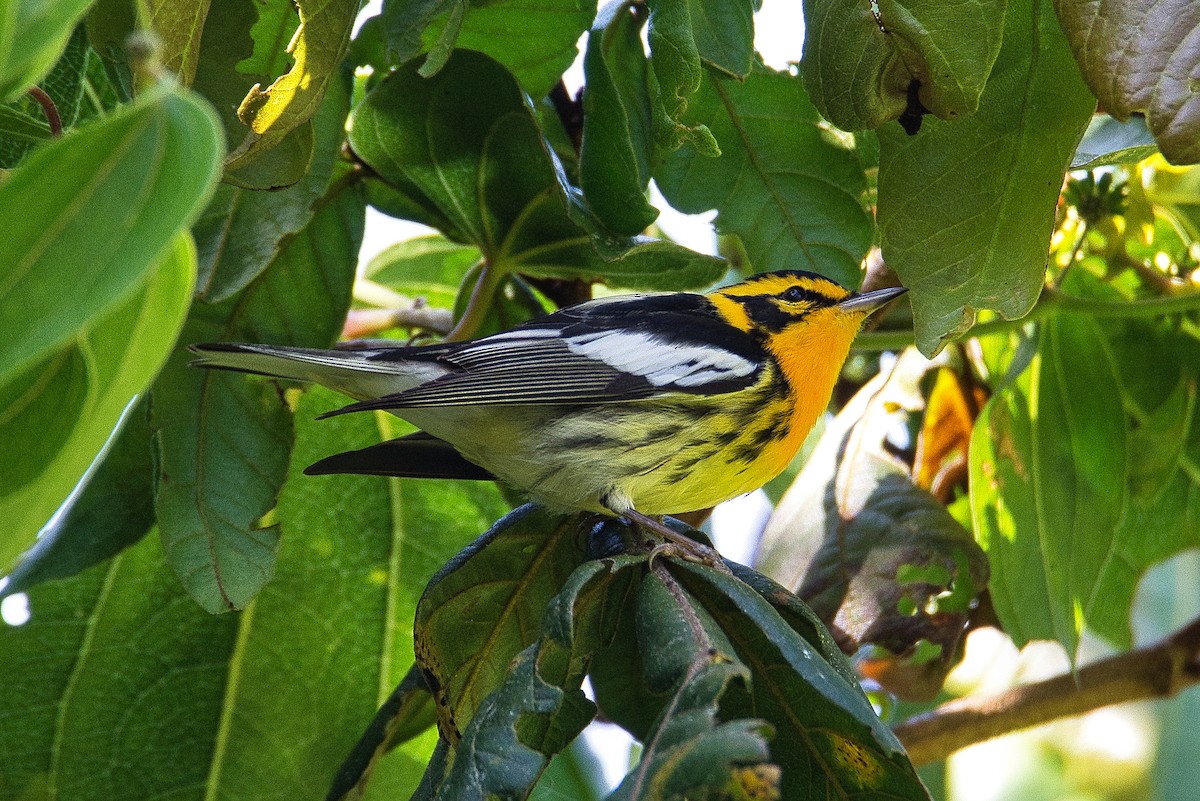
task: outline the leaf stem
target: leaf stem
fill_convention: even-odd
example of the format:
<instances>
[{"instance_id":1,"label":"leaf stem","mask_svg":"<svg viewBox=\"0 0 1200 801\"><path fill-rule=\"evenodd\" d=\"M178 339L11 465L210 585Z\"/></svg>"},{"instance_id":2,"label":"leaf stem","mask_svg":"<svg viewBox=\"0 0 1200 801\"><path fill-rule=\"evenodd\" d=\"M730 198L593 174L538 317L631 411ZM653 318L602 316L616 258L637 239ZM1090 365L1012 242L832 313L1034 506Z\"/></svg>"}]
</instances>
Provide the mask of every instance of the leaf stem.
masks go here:
<instances>
[{"instance_id":1,"label":"leaf stem","mask_svg":"<svg viewBox=\"0 0 1200 801\"><path fill-rule=\"evenodd\" d=\"M1009 332L1057 313L1073 313L1090 314L1098 318L1131 318L1154 317L1200 310L1200 292L1127 301L1115 301L1086 298L1064 294L1050 287L1046 287L1036 305L1026 316L1013 320L992 320L975 325L959 338L960 340ZM852 347L858 351L874 351L899 350L914 343L913 331L875 331L861 333Z\"/></svg>"},{"instance_id":2,"label":"leaf stem","mask_svg":"<svg viewBox=\"0 0 1200 801\"><path fill-rule=\"evenodd\" d=\"M1098 661L1077 671L991 695L966 697L949 702L923 715L915 717L896 727L895 732L916 765L923 765L943 759L960 748L1056 719L1078 715L1106 706L1141 699L1172 696L1200 682L1200 617L1158 644Z\"/></svg>"},{"instance_id":3,"label":"leaf stem","mask_svg":"<svg viewBox=\"0 0 1200 801\"><path fill-rule=\"evenodd\" d=\"M445 341L463 341L471 338L479 329L488 311L491 307L493 299L504 273L486 261L482 261L482 266L463 315L445 337Z\"/></svg>"},{"instance_id":4,"label":"leaf stem","mask_svg":"<svg viewBox=\"0 0 1200 801\"><path fill-rule=\"evenodd\" d=\"M62 125L61 118L56 105L50 96L38 86L34 85L28 90L28 94L40 105L46 117L51 136L58 137L62 135Z\"/></svg>"}]
</instances>

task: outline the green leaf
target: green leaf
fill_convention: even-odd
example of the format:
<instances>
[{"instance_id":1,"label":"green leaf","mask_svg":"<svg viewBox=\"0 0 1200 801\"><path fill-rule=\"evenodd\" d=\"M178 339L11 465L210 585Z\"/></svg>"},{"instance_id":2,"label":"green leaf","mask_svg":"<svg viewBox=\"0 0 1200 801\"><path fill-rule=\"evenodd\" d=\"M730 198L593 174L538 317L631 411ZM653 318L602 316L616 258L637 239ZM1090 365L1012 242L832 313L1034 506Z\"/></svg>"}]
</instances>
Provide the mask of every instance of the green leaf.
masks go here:
<instances>
[{"instance_id":1,"label":"green leaf","mask_svg":"<svg viewBox=\"0 0 1200 801\"><path fill-rule=\"evenodd\" d=\"M420 69L421 76L432 77L443 69L454 49L465 49L483 52L503 65L533 98L543 98L577 57L577 42L596 15L596 0L495 0L472 3L467 0L388 0L382 12L390 58L394 64L403 64L423 52L429 55Z\"/></svg>"},{"instance_id":2,"label":"green leaf","mask_svg":"<svg viewBox=\"0 0 1200 801\"><path fill-rule=\"evenodd\" d=\"M1153 136L1147 127L1144 117L1134 116L1126 122L1122 122L1106 114L1094 116L1088 126L1071 162L1070 170L1087 169L1116 164L1134 164L1158 152Z\"/></svg>"},{"instance_id":3,"label":"green leaf","mask_svg":"<svg viewBox=\"0 0 1200 801\"><path fill-rule=\"evenodd\" d=\"M7 479L0 493L0 515L6 522L0 541L0 571L6 572L20 552L32 544L35 536L67 498L104 445L130 402L151 383L173 346L189 307L195 266L195 252L189 236L182 233L142 287L77 333L71 342L32 367L0 385L0 409L0 461L9 466Z\"/></svg>"},{"instance_id":4,"label":"green leaf","mask_svg":"<svg viewBox=\"0 0 1200 801\"><path fill-rule=\"evenodd\" d=\"M1061 179L1094 107L1051 9L1044 0L1010 0L1005 19L1005 39L974 115L951 123L927 119L918 135L909 137L896 125L881 127L878 217L883 258L910 290L918 347L928 356L972 324L976 309L989 308L1012 320L1029 312L1041 289Z\"/></svg>"},{"instance_id":5,"label":"green leaf","mask_svg":"<svg viewBox=\"0 0 1200 801\"><path fill-rule=\"evenodd\" d=\"M647 741L639 763L609 798L615 801L631 801L635 799L654 799L658 801L687 797L706 791L717 797L731 782L731 775L738 767L769 762L768 741L772 728L762 720L744 719L721 722L718 715L720 699L731 683L746 684L750 677L743 664L725 661L714 655L688 674L679 684Z\"/></svg>"},{"instance_id":6,"label":"green leaf","mask_svg":"<svg viewBox=\"0 0 1200 801\"><path fill-rule=\"evenodd\" d=\"M0 169L11 169L19 163L33 146L51 138L49 126L44 120L30 115L9 106L0 106Z\"/></svg>"},{"instance_id":7,"label":"green leaf","mask_svg":"<svg viewBox=\"0 0 1200 801\"><path fill-rule=\"evenodd\" d=\"M160 41L159 57L164 67L177 74L183 85L191 85L195 75L201 47L201 38L210 5L210 0L201 0L197 2L181 2L177 0L140 0L140 9L143 15L143 23L156 33Z\"/></svg>"},{"instance_id":8,"label":"green leaf","mask_svg":"<svg viewBox=\"0 0 1200 801\"><path fill-rule=\"evenodd\" d=\"M55 105L64 131L74 126L80 114L80 108L90 51L85 26L79 24L71 36L62 55L39 85ZM11 103L0 105L0 168L14 168L35 145L51 137L45 110L28 94Z\"/></svg>"},{"instance_id":9,"label":"green leaf","mask_svg":"<svg viewBox=\"0 0 1200 801\"><path fill-rule=\"evenodd\" d=\"M388 752L434 726L436 722L436 712L431 694L419 669L413 664L400 683L379 709L368 727L338 770L327 797L331 801L360 798L366 789L378 760Z\"/></svg>"},{"instance_id":10,"label":"green leaf","mask_svg":"<svg viewBox=\"0 0 1200 801\"><path fill-rule=\"evenodd\" d=\"M331 453L365 447L403 434L409 425L385 413L340 416L318 421L318 415L344 403L335 392L314 385L301 397L296 414L296 444L292 460L292 475L280 499L279 520L284 533L284 555L289 538L297 531L320 539L327 551L336 543L370 540L386 544L386 569L373 572L366 580L390 598L386 621L381 619L381 672L375 684L381 708L338 773L338 785L344 793L369 776L371 789L390 786L400 798L411 793L424 770L431 743L430 736L418 736L433 723L433 705L426 689L422 692L404 672L414 659L413 621L419 599L429 579L480 530L508 509L496 486L483 482L428 481L357 476L298 476L300 469ZM369 716L361 720L357 728L366 726ZM399 683L390 696L388 690Z\"/></svg>"},{"instance_id":11,"label":"green leaf","mask_svg":"<svg viewBox=\"0 0 1200 801\"><path fill-rule=\"evenodd\" d=\"M1200 355L1196 341L1167 323L1131 322L1101 327L1086 318L1065 315L1048 321L1040 338L1039 356L1015 384L996 396L977 424L971 445L991 437L990 443L971 455L971 499L977 534L993 562L992 595L998 614L1016 639L1045 638L1085 626L1121 647L1131 647L1130 608L1145 570L1200 543L1197 485L1200 481L1200 427L1196 427L1196 379L1200 372ZM1047 504L1041 496L1052 491L1055 497ZM1094 385L1100 376L1110 383Z\"/></svg>"},{"instance_id":12,"label":"green leaf","mask_svg":"<svg viewBox=\"0 0 1200 801\"><path fill-rule=\"evenodd\" d=\"M658 211L649 204L646 197L652 151L651 111L646 80L647 67L640 34L645 15L640 6L615 2L602 11L590 33L584 63L586 83L583 98L584 119L580 161L581 185L589 205L611 230L630 235L639 233L657 218Z\"/></svg>"},{"instance_id":13,"label":"green leaf","mask_svg":"<svg viewBox=\"0 0 1200 801\"><path fill-rule=\"evenodd\" d=\"M76 25L91 4L92 0L50 0L35 3L7 0L0 9L0 101L6 102L20 96L47 74L61 55Z\"/></svg>"},{"instance_id":14,"label":"green leaf","mask_svg":"<svg viewBox=\"0 0 1200 801\"><path fill-rule=\"evenodd\" d=\"M739 235L755 271L794 268L819 272L852 287L861 281L859 265L872 240L871 220L860 198L867 185L854 151L830 138L797 77L758 68L743 83L707 72L699 90L691 99L685 120L705 123L722 146L721 156L709 158L687 144L670 156L655 170L656 181L671 205L684 212L695 213L717 208L717 231Z\"/></svg>"},{"instance_id":15,"label":"green leaf","mask_svg":"<svg viewBox=\"0 0 1200 801\"><path fill-rule=\"evenodd\" d=\"M158 537L151 537L107 563L73 578L30 589L31 620L22 627L0 626L0 669L13 678L0 687L0 704L15 727L0 730L0 787L18 797L54 786L65 797L89 799L216 798L316 798L330 784L340 760L412 658L411 619L418 594L437 566L501 508L499 496L491 486L398 481L364 477L304 477L299 471L334 444L379 441L382 415L348 416L320 422L313 418L333 401L332 392L316 390L300 399L299 439L278 514L285 533L272 585L241 615L210 616L195 606L166 565ZM416 785L433 743L427 736L381 761L374 779L389 778L399 797L407 797Z\"/></svg>"},{"instance_id":16,"label":"green leaf","mask_svg":"<svg viewBox=\"0 0 1200 801\"><path fill-rule=\"evenodd\" d=\"M650 49L649 85L653 102L652 109L656 144L664 152L672 152L688 141L699 152L706 156L717 156L721 150L709 129L701 122L685 119L693 96L700 87L703 71L692 27L691 10L688 0L651 0L647 5L649 12L647 37Z\"/></svg>"},{"instance_id":17,"label":"green leaf","mask_svg":"<svg viewBox=\"0 0 1200 801\"><path fill-rule=\"evenodd\" d=\"M1089 317L1063 314L1048 320L1042 329L1037 356L1018 380L994 396L976 423L970 450L971 502L976 534L992 565L991 596L1007 632L1018 643L1047 638L1061 642L1073 660L1083 627L1106 601L1097 594L1099 577L1113 557L1114 534L1122 519L1127 501L1125 478L1129 462L1128 434L1115 364L1097 324Z\"/></svg>"},{"instance_id":18,"label":"green leaf","mask_svg":"<svg viewBox=\"0 0 1200 801\"><path fill-rule=\"evenodd\" d=\"M684 563L673 563L678 580L731 642L737 658L749 668L754 714L773 726L776 733L770 744L771 760L782 769L782 797L825 797L879 794L892 798L925 799L929 797L893 733L881 722L857 684L850 684L786 623L766 601L747 585L712 569Z\"/></svg>"},{"instance_id":19,"label":"green leaf","mask_svg":"<svg viewBox=\"0 0 1200 801\"><path fill-rule=\"evenodd\" d=\"M0 218L7 220L4 237L0 237L0 328L7 333L0 341L0 382L10 380L14 372L44 359L96 319L127 299L161 262L177 236L200 212L216 184L220 154L219 132L211 109L193 95L162 85L143 94L137 103L36 150L0 186Z\"/></svg>"},{"instance_id":20,"label":"green leaf","mask_svg":"<svg viewBox=\"0 0 1200 801\"><path fill-rule=\"evenodd\" d=\"M689 0L689 14L698 54L702 61L734 78L743 79L750 73L754 62L754 27L753 12L761 2L754 0Z\"/></svg>"},{"instance_id":21,"label":"green leaf","mask_svg":"<svg viewBox=\"0 0 1200 801\"><path fill-rule=\"evenodd\" d=\"M200 257L197 294L201 300L212 303L226 300L245 287L266 268L288 243L313 217L333 178L344 136L345 117L349 109L349 83L348 79L331 82L323 105L315 120L316 138L313 162L299 182L289 188L267 192L222 184L194 226ZM246 168L252 171L273 158L285 146L281 145Z\"/></svg>"},{"instance_id":22,"label":"green leaf","mask_svg":"<svg viewBox=\"0 0 1200 801\"><path fill-rule=\"evenodd\" d=\"M1000 50L1007 0L981 0L968 4L950 4L917 0L884 0L869 7L847 0L820 0L806 8L804 56L801 66L805 84L819 112L844 131L873 129L901 116L908 109L910 84L917 81L920 105L937 117L948 120L973 114L979 106L981 94Z\"/></svg>"},{"instance_id":23,"label":"green leaf","mask_svg":"<svg viewBox=\"0 0 1200 801\"><path fill-rule=\"evenodd\" d=\"M475 243L491 261L497 259L508 229L497 216L510 223L537 194L549 189L543 176L551 168L541 140L537 135L533 114L516 83L499 65L479 53L461 51L432 79L421 78L411 66L399 69L377 86L354 112L349 141L356 154L391 185L419 205L428 208L454 226L444 232L453 239ZM515 128L531 164L518 165L532 174L512 188L514 199L495 211L482 205L481 194L494 172L507 166L488 157L493 138L502 137L507 128ZM507 188L497 185L492 195L500 195ZM517 164L506 167L516 174ZM497 154L511 157L511 151Z\"/></svg>"},{"instance_id":24,"label":"green leaf","mask_svg":"<svg viewBox=\"0 0 1200 801\"><path fill-rule=\"evenodd\" d=\"M628 568L644 563L644 557L625 557L584 563L559 585L560 590L546 607L539 639L518 654L496 679L496 688L482 702L451 754L452 761L437 789L438 797L450 799L481 799L497 795L504 797L525 797L553 755L563 749L578 735L594 715L595 707L580 690L592 654L611 636L612 603L623 598L633 571Z\"/></svg>"},{"instance_id":25,"label":"green leaf","mask_svg":"<svg viewBox=\"0 0 1200 801\"><path fill-rule=\"evenodd\" d=\"M632 288L686 288L714 280L726 271L723 262L662 241L606 237L600 229L580 227L590 221L540 133L532 110L511 75L482 54L462 50L432 79L423 79L410 66L397 70L371 92L355 112L349 141L357 154L394 189L392 211L438 224L449 238L474 244L495 272L570 279L607 280Z\"/></svg>"},{"instance_id":26,"label":"green leaf","mask_svg":"<svg viewBox=\"0 0 1200 801\"><path fill-rule=\"evenodd\" d=\"M422 35L439 15L451 13L451 9L466 6L465 0L388 0L383 4L380 16L383 25L388 57L393 64L404 64L422 53L425 47ZM459 10L460 19L463 11Z\"/></svg>"},{"instance_id":27,"label":"green leaf","mask_svg":"<svg viewBox=\"0 0 1200 801\"><path fill-rule=\"evenodd\" d=\"M0 596L23 592L41 582L69 577L111 557L141 540L154 524L151 451L151 442L144 403L139 403L126 411L122 425L109 445L93 475L87 477L81 494L70 502L61 517L55 519L9 574Z\"/></svg>"},{"instance_id":28,"label":"green leaf","mask_svg":"<svg viewBox=\"0 0 1200 801\"><path fill-rule=\"evenodd\" d=\"M605 798L606 785L600 760L598 754L591 749L583 739L576 739L565 749L554 756L550 761L530 796L530 801L560 801L565 798L574 801L601 801Z\"/></svg>"},{"instance_id":29,"label":"green leaf","mask_svg":"<svg viewBox=\"0 0 1200 801\"><path fill-rule=\"evenodd\" d=\"M1078 0L1055 0L1054 6L1088 84L1106 111L1121 120L1127 120L1133 112L1145 112L1146 120L1166 159L1179 164L1200 162L1200 98L1197 94L1195 64L1200 63L1200 7L1189 0L1170 0L1150 6L1131 0L1122 0L1104 5L1103 14L1095 4Z\"/></svg>"},{"instance_id":30,"label":"green leaf","mask_svg":"<svg viewBox=\"0 0 1200 801\"><path fill-rule=\"evenodd\" d=\"M407 240L392 245L372 258L364 270L367 277L399 293L416 298L423 298L428 304L444 308L453 308L455 300L468 272L480 259L480 252L476 247L456 244L436 234Z\"/></svg>"},{"instance_id":31,"label":"green leaf","mask_svg":"<svg viewBox=\"0 0 1200 801\"><path fill-rule=\"evenodd\" d=\"M415 618L416 655L438 704L442 730L463 732L481 703L503 680L508 663L540 636L539 624L549 604L584 556L577 545L580 518L554 516L536 507L525 506L502 519L438 573L423 594Z\"/></svg>"},{"instance_id":32,"label":"green leaf","mask_svg":"<svg viewBox=\"0 0 1200 801\"><path fill-rule=\"evenodd\" d=\"M7 797L119 798L137 801L174 793L197 795L209 775L238 618L207 616L180 593L178 583L165 566L157 538L149 537L111 561L73 578L32 588L28 596L30 620L22 626L0 626L0 669L12 679L0 684L0 702L8 721L0 732L0 785Z\"/></svg>"},{"instance_id":33,"label":"green leaf","mask_svg":"<svg viewBox=\"0 0 1200 801\"><path fill-rule=\"evenodd\" d=\"M300 26L287 48L294 61L290 69L265 89L253 86L239 107L237 116L251 130L239 147L229 156L228 169L235 170L243 168L263 153L279 144L292 131L316 116L330 82L337 80L341 62L349 44L351 30L359 8L359 0L296 0L300 18Z\"/></svg>"},{"instance_id":34,"label":"green leaf","mask_svg":"<svg viewBox=\"0 0 1200 801\"><path fill-rule=\"evenodd\" d=\"M278 528L261 519L271 510L285 474L291 439L291 419L273 384L237 375L189 368L190 355L180 347L152 391L150 405L159 468L155 508L168 557L190 593L211 613L245 606L270 578L278 540ZM232 340L326 347L337 337L347 307L362 232L364 209L361 195L345 188L326 204L257 279L243 292L220 305L197 304L182 337L183 345L201 341Z\"/></svg>"},{"instance_id":35,"label":"green leaf","mask_svg":"<svg viewBox=\"0 0 1200 801\"><path fill-rule=\"evenodd\" d=\"M578 56L577 42L596 16L596 0L492 0L491 2L461 3L447 15L438 19L424 33L426 46L443 47L452 42L453 47L480 51L492 57L514 75L523 88L534 98L544 97ZM463 14L456 33L451 33L455 11ZM421 71L427 76L436 72L428 63Z\"/></svg>"}]
</instances>

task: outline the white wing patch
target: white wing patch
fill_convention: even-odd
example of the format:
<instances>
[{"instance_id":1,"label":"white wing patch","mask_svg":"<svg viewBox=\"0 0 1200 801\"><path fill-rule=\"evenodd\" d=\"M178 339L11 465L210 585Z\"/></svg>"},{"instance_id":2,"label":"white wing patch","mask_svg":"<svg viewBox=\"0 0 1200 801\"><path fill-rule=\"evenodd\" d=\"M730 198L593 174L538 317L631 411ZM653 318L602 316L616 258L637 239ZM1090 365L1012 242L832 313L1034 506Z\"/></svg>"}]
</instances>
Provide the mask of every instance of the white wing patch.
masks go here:
<instances>
[{"instance_id":1,"label":"white wing patch","mask_svg":"<svg viewBox=\"0 0 1200 801\"><path fill-rule=\"evenodd\" d=\"M655 386L671 385L692 387L718 381L745 377L756 371L757 363L718 347L698 345L671 345L642 334L620 331L591 332L564 340L571 352L603 362L617 370L642 376Z\"/></svg>"}]
</instances>

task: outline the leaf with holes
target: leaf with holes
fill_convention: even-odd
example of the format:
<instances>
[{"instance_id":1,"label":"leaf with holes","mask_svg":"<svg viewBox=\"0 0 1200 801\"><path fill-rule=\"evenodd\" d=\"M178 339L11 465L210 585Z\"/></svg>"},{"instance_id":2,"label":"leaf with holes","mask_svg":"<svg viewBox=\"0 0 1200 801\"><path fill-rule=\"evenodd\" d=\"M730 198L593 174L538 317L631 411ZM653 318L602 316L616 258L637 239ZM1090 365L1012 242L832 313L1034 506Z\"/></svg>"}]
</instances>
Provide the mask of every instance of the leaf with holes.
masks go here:
<instances>
[{"instance_id":1,"label":"leaf with holes","mask_svg":"<svg viewBox=\"0 0 1200 801\"><path fill-rule=\"evenodd\" d=\"M885 794L894 799L927 800L929 796L896 738L879 719L857 683L849 683L779 616L767 601L744 583L711 569L686 563L675 563L679 569L673 571L681 585L730 642L734 656L750 670L751 716L763 719L776 729L770 744L770 758L782 771L782 798Z\"/></svg>"},{"instance_id":2,"label":"leaf with holes","mask_svg":"<svg viewBox=\"0 0 1200 801\"><path fill-rule=\"evenodd\" d=\"M971 3L953 4L915 0L885 0L869 5L848 0L819 0L806 7L804 56L801 67L807 89L821 114L845 131L872 130L911 111L910 87L915 84L920 106L944 120L973 114L1000 48L1006 0L977 0Z\"/></svg>"},{"instance_id":3,"label":"leaf with holes","mask_svg":"<svg viewBox=\"0 0 1200 801\"><path fill-rule=\"evenodd\" d=\"M950 123L928 118L917 135L908 137L896 124L879 129L880 151L878 210L882 255L910 292L919 349L929 356L970 326L978 309L993 309L1010 320L1027 314L1041 291L1058 195L1063 176L1096 103L1083 82L1047 0L1011 0L1005 16L1005 38L975 113Z\"/></svg>"}]
</instances>

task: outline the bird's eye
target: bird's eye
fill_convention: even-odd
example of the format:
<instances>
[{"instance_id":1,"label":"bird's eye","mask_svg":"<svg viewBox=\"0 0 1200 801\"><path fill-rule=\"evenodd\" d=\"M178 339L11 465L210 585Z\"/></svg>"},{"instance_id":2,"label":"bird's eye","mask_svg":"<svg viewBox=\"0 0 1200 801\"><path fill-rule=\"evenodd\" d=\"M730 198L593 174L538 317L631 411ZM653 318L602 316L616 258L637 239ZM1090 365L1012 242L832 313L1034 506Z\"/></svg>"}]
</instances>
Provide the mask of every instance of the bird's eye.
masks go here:
<instances>
[{"instance_id":1,"label":"bird's eye","mask_svg":"<svg viewBox=\"0 0 1200 801\"><path fill-rule=\"evenodd\" d=\"M790 302L798 302L804 300L804 291L799 286L794 286L787 289L783 294L783 300Z\"/></svg>"}]
</instances>

